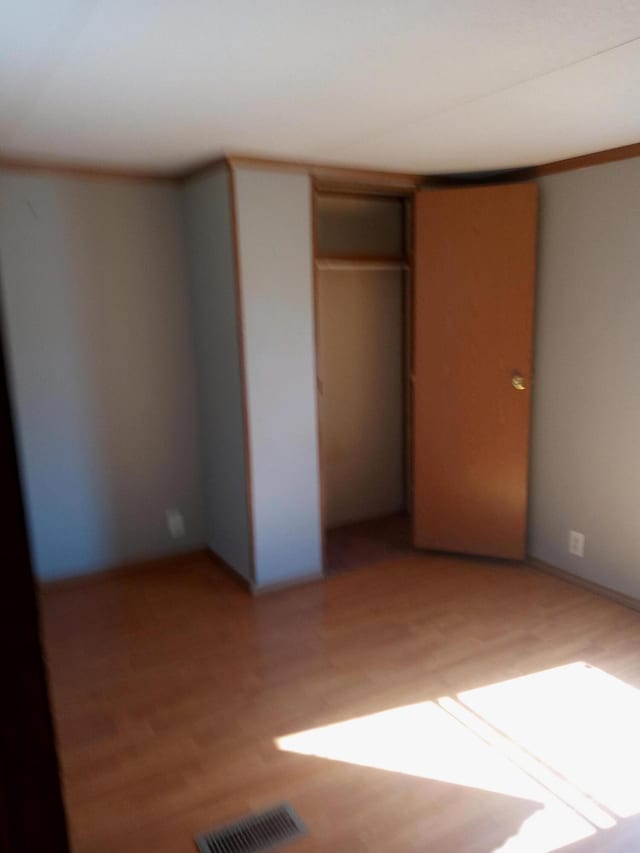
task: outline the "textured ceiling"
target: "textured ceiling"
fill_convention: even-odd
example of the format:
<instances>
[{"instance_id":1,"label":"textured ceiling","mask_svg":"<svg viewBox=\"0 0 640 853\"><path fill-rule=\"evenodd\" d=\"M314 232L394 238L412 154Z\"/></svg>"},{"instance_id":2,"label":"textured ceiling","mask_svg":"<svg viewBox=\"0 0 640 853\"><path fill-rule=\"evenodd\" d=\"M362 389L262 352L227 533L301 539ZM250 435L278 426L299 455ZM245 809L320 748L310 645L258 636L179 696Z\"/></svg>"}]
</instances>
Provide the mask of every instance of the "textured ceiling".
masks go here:
<instances>
[{"instance_id":1,"label":"textured ceiling","mask_svg":"<svg viewBox=\"0 0 640 853\"><path fill-rule=\"evenodd\" d=\"M0 21L0 155L119 167L175 170L229 151L361 166L424 172L465 171L530 165L640 141L640 0L233 0L4 0Z\"/></svg>"}]
</instances>

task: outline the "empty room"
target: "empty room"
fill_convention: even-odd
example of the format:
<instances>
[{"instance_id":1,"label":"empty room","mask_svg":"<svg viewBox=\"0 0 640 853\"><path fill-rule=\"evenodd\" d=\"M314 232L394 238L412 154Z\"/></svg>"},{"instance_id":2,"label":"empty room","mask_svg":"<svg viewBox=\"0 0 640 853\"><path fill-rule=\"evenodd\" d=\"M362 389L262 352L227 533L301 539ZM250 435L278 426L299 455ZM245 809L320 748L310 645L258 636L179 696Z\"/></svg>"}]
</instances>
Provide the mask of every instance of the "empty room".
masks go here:
<instances>
[{"instance_id":1,"label":"empty room","mask_svg":"<svg viewBox=\"0 0 640 853\"><path fill-rule=\"evenodd\" d=\"M285 849L295 853L635 853L640 850L640 342L640 1L433 0L429 2L280 0L25 0L3 6L0 34L0 476L4 511L0 622L3 686L0 708L0 849L9 853L249 853Z\"/></svg>"}]
</instances>

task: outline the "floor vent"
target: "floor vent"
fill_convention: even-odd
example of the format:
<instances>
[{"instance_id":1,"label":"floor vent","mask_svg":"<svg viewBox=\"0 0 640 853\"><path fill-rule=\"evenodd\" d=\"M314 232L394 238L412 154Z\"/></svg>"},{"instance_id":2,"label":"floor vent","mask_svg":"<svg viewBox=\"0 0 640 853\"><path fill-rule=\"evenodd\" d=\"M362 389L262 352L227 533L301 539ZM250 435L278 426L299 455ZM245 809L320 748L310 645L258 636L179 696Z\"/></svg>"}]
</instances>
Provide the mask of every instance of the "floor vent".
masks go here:
<instances>
[{"instance_id":1,"label":"floor vent","mask_svg":"<svg viewBox=\"0 0 640 853\"><path fill-rule=\"evenodd\" d=\"M290 805L285 803L260 813L251 815L196 837L196 843L200 853L260 853L271 850L294 839L306 834L306 827Z\"/></svg>"}]
</instances>

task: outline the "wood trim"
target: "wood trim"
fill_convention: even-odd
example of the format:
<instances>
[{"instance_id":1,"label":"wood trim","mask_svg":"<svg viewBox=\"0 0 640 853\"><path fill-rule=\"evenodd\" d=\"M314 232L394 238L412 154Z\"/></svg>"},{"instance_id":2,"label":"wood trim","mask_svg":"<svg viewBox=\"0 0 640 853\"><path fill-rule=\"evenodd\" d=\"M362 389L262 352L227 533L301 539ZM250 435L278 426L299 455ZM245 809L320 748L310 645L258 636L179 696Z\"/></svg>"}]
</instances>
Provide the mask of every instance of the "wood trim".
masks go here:
<instances>
[{"instance_id":1,"label":"wood trim","mask_svg":"<svg viewBox=\"0 0 640 853\"><path fill-rule=\"evenodd\" d=\"M546 562L533 557L527 557L525 564L533 569L555 577L568 583L582 588L634 610L640 611L640 599L634 597L576 575Z\"/></svg>"},{"instance_id":2,"label":"wood trim","mask_svg":"<svg viewBox=\"0 0 640 853\"><path fill-rule=\"evenodd\" d=\"M411 520L413 515L413 344L414 261L413 222L415 218L414 209L415 193L405 199L403 211L404 245L407 261L405 269L404 282L404 314L403 321L404 351L403 355L404 367L404 449L405 499L406 511Z\"/></svg>"},{"instance_id":3,"label":"wood trim","mask_svg":"<svg viewBox=\"0 0 640 853\"><path fill-rule=\"evenodd\" d=\"M208 548L200 548L169 555L129 562L92 572L87 572L77 575L60 579L40 581L38 585L41 594L47 596L57 592L107 581L115 577L129 577L143 572L175 568L201 560L208 552Z\"/></svg>"},{"instance_id":4,"label":"wood trim","mask_svg":"<svg viewBox=\"0 0 640 853\"><path fill-rule=\"evenodd\" d=\"M94 585L115 579L121 579L131 577L150 572L160 572L194 564L205 560L213 562L227 573L247 591L251 592L254 585L235 569L216 552L208 546L186 552L124 564L98 571L58 580L40 582L39 587L40 594L46 598L60 592Z\"/></svg>"},{"instance_id":5,"label":"wood trim","mask_svg":"<svg viewBox=\"0 0 640 853\"><path fill-rule=\"evenodd\" d=\"M242 405L243 435L245 455L245 482L247 494L248 529L249 535L251 584L256 584L256 572L255 533L253 491L252 458L250 439L250 417L244 329L244 317L242 283L242 273L237 211L237 191L234 170L230 162L226 161L230 193L230 206L235 274L235 284L237 327L242 393Z\"/></svg>"},{"instance_id":6,"label":"wood trim","mask_svg":"<svg viewBox=\"0 0 640 853\"><path fill-rule=\"evenodd\" d=\"M315 179L316 197L329 197L338 196L342 198L351 198L359 200L375 197L384 200L402 202L413 195L414 187L404 189L391 187L376 187L368 184L358 185L330 182L325 182Z\"/></svg>"},{"instance_id":7,"label":"wood trim","mask_svg":"<svg viewBox=\"0 0 640 853\"><path fill-rule=\"evenodd\" d=\"M282 581L261 585L253 584L251 587L252 596L256 597L292 589L323 581L325 576L322 571L314 571L307 574L295 577L289 580Z\"/></svg>"},{"instance_id":8,"label":"wood trim","mask_svg":"<svg viewBox=\"0 0 640 853\"><path fill-rule=\"evenodd\" d=\"M316 262L350 262L356 264L393 264L395 265L408 263L406 255L386 255L360 254L348 252L318 252L314 246L314 256Z\"/></svg>"},{"instance_id":9,"label":"wood trim","mask_svg":"<svg viewBox=\"0 0 640 853\"><path fill-rule=\"evenodd\" d=\"M53 853L69 853L70 849L61 786L54 731L48 694L47 677L40 637L41 632L36 589L32 571L21 489L2 341L0 339L0 488L3 510L2 563L3 571L0 601L0 670L2 674L2 700L0 704L0 849L15 853L32 853L37 850Z\"/></svg>"},{"instance_id":10,"label":"wood trim","mask_svg":"<svg viewBox=\"0 0 640 853\"><path fill-rule=\"evenodd\" d=\"M90 180L157 182L176 183L181 176L171 171L158 171L142 169L120 169L113 167L104 167L69 163L69 164L35 160L21 159L14 159L0 156L0 171L4 170L24 172Z\"/></svg>"},{"instance_id":11,"label":"wood trim","mask_svg":"<svg viewBox=\"0 0 640 853\"><path fill-rule=\"evenodd\" d=\"M523 182L554 174L640 157L640 141L632 144L590 153L534 166L502 171L494 173L476 173L433 175L424 175L420 184L421 188L448 188L487 184L493 184Z\"/></svg>"},{"instance_id":12,"label":"wood trim","mask_svg":"<svg viewBox=\"0 0 640 853\"><path fill-rule=\"evenodd\" d=\"M590 167L632 158L640 157L640 142L614 148L539 165L531 169L532 177L540 177L572 170Z\"/></svg>"},{"instance_id":13,"label":"wood trim","mask_svg":"<svg viewBox=\"0 0 640 853\"><path fill-rule=\"evenodd\" d=\"M410 371L408 379L411 408L411 457L410 461L411 481L411 503L410 512L411 544L415 547L416 536L415 505L415 469L414 465L415 443L415 430L414 426L415 416L415 357L416 323L415 305L417 288L416 277L416 247L418 239L418 230L416 213L418 196L420 190L416 190L413 195L412 212L411 220L408 224L410 231L410 237L412 264L409 275L411 298L411 308L409 320L410 331L409 335L410 343L409 359Z\"/></svg>"},{"instance_id":14,"label":"wood trim","mask_svg":"<svg viewBox=\"0 0 640 853\"><path fill-rule=\"evenodd\" d=\"M205 551L206 558L215 563L217 567L221 569L235 582L247 592L252 593L253 585L251 581L246 578L234 568L215 551L208 547Z\"/></svg>"},{"instance_id":15,"label":"wood trim","mask_svg":"<svg viewBox=\"0 0 640 853\"><path fill-rule=\"evenodd\" d=\"M316 192L361 195L409 195L418 187L447 187L524 181L548 175L632 158L640 156L640 141L627 145L533 166L493 173L435 174L436 175L388 171L318 163L313 161L291 160L233 153L206 160L187 167L163 170L124 168L78 163L67 163L0 155L0 170L19 171L37 174L48 174L87 179L92 179L179 183L208 171L230 166L309 173L315 181Z\"/></svg>"},{"instance_id":16,"label":"wood trim","mask_svg":"<svg viewBox=\"0 0 640 853\"><path fill-rule=\"evenodd\" d=\"M310 175L311 218L313 297L314 364L315 370L316 405L316 423L318 454L318 469L322 558L322 572L325 576L328 571L328 557L327 532L325 518L325 496L324 471L322 461L322 440L320 406L321 406L320 380L319 371L320 367L319 350L319 306L318 264L319 258L317 240L317 207L316 203L317 193L315 179Z\"/></svg>"},{"instance_id":17,"label":"wood trim","mask_svg":"<svg viewBox=\"0 0 640 853\"><path fill-rule=\"evenodd\" d=\"M406 270L410 268L407 261L400 261L384 259L358 260L353 259L328 257L317 259L314 265L316 269L325 270Z\"/></svg>"},{"instance_id":18,"label":"wood trim","mask_svg":"<svg viewBox=\"0 0 640 853\"><path fill-rule=\"evenodd\" d=\"M354 168L304 161L278 159L238 154L228 154L227 159L232 167L266 169L307 173L316 181L330 186L342 185L348 192L368 188L372 194L393 190L396 194L400 190L411 191L417 187L424 178L420 175L411 173L380 171Z\"/></svg>"}]
</instances>

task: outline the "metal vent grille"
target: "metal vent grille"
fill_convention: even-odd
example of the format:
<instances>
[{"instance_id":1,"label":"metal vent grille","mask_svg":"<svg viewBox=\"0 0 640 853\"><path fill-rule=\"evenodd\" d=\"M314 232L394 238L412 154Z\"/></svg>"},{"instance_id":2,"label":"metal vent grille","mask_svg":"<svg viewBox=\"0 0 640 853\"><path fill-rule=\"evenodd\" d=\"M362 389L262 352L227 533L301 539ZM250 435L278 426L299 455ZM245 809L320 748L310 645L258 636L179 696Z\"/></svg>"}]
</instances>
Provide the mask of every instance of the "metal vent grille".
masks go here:
<instances>
[{"instance_id":1,"label":"metal vent grille","mask_svg":"<svg viewBox=\"0 0 640 853\"><path fill-rule=\"evenodd\" d=\"M299 817L287 802L260 813L251 815L196 837L196 844L200 853L256 853L271 850L294 839L306 834L306 828Z\"/></svg>"}]
</instances>

